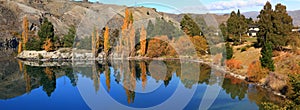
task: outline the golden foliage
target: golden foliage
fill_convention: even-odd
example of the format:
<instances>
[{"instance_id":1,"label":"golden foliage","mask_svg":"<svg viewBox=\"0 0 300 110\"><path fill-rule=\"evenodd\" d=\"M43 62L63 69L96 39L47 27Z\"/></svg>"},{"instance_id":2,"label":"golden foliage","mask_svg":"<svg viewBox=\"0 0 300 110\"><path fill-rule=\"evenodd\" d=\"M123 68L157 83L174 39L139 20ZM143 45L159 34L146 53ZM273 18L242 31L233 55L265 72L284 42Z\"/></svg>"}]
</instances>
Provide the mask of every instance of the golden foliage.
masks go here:
<instances>
[{"instance_id":1,"label":"golden foliage","mask_svg":"<svg viewBox=\"0 0 300 110\"><path fill-rule=\"evenodd\" d=\"M47 38L44 42L43 49L47 51L48 52L53 50L53 42L52 44L51 39Z\"/></svg>"},{"instance_id":2,"label":"golden foliage","mask_svg":"<svg viewBox=\"0 0 300 110\"><path fill-rule=\"evenodd\" d=\"M191 41L192 42L194 47L196 51L199 56L202 55L206 54L206 52L208 48L208 44L206 40L203 36L192 36L194 37L189 37Z\"/></svg>"},{"instance_id":3,"label":"golden foliage","mask_svg":"<svg viewBox=\"0 0 300 110\"><path fill-rule=\"evenodd\" d=\"M105 27L104 38L104 51L106 54L107 56L110 48L109 35L109 27L107 26Z\"/></svg>"},{"instance_id":4,"label":"golden foliage","mask_svg":"<svg viewBox=\"0 0 300 110\"><path fill-rule=\"evenodd\" d=\"M23 44L22 45L25 50L26 48L26 44L28 41L28 21L26 15L23 19L23 27L22 38L22 42Z\"/></svg>"},{"instance_id":5,"label":"golden foliage","mask_svg":"<svg viewBox=\"0 0 300 110\"><path fill-rule=\"evenodd\" d=\"M121 33L122 36L119 41L119 46L117 50L120 50L123 59L124 56L128 56L131 49L135 44L135 40L132 39L135 39L135 34L134 30L135 32L133 25L133 18L132 14L127 7L125 10L125 16L123 20L123 23Z\"/></svg>"},{"instance_id":6,"label":"golden foliage","mask_svg":"<svg viewBox=\"0 0 300 110\"><path fill-rule=\"evenodd\" d=\"M146 44L147 42L146 41L147 31L145 30L143 24L140 32L140 38L141 52L140 54L143 56L146 54Z\"/></svg>"},{"instance_id":7,"label":"golden foliage","mask_svg":"<svg viewBox=\"0 0 300 110\"><path fill-rule=\"evenodd\" d=\"M23 69L23 66L21 61L19 59L18 61L19 69L22 73Z\"/></svg>"},{"instance_id":8,"label":"golden foliage","mask_svg":"<svg viewBox=\"0 0 300 110\"><path fill-rule=\"evenodd\" d=\"M132 17L132 13L130 12L128 8L126 8L125 11L125 16L123 20L123 23L122 30L128 29L130 23L131 25L133 22L131 18L129 17Z\"/></svg>"},{"instance_id":9,"label":"golden foliage","mask_svg":"<svg viewBox=\"0 0 300 110\"><path fill-rule=\"evenodd\" d=\"M167 36L160 36L162 37L157 37L153 38L148 41L147 54L145 55L151 58L167 56L170 57L177 57L177 53L175 49L165 40L160 40L163 39L167 38Z\"/></svg>"},{"instance_id":10,"label":"golden foliage","mask_svg":"<svg viewBox=\"0 0 300 110\"><path fill-rule=\"evenodd\" d=\"M18 53L19 55L22 51L22 41L20 41L18 45Z\"/></svg>"},{"instance_id":11,"label":"golden foliage","mask_svg":"<svg viewBox=\"0 0 300 110\"><path fill-rule=\"evenodd\" d=\"M242 69L242 62L238 60L232 59L228 60L226 62L227 67L231 69Z\"/></svg>"}]
</instances>

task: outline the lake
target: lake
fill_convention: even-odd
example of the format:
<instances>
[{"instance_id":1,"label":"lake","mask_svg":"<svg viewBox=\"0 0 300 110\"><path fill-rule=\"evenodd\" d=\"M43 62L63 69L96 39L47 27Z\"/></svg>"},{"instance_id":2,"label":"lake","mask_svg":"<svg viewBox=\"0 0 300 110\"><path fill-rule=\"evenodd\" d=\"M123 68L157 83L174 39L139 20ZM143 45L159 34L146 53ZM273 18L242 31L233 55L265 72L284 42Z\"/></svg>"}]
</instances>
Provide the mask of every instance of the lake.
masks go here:
<instances>
[{"instance_id":1,"label":"lake","mask_svg":"<svg viewBox=\"0 0 300 110\"><path fill-rule=\"evenodd\" d=\"M212 68L208 65L199 63L176 60L159 61L155 60L140 61L116 60L108 62L96 62L92 61L86 62L36 62L20 61L13 58L2 58L0 62L1 69L0 72L0 110L22 110L45 109L53 110L68 109L72 110L107 109L111 110L120 109L138 109L142 108L151 109L181 109L192 110L205 109L216 110L220 109L229 110L237 110L241 109L248 110L252 110L259 109L261 103L270 101L278 104L282 103L283 99L274 95L265 89L232 77Z\"/></svg>"}]
</instances>

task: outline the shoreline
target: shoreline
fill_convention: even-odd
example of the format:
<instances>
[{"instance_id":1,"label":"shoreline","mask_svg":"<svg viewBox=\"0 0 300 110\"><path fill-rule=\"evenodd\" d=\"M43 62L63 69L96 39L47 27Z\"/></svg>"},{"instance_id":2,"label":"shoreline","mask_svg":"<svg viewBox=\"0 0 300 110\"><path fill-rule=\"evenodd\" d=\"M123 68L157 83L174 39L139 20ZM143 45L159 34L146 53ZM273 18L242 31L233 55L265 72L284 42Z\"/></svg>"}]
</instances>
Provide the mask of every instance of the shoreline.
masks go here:
<instances>
[{"instance_id":1,"label":"shoreline","mask_svg":"<svg viewBox=\"0 0 300 110\"><path fill-rule=\"evenodd\" d=\"M271 92L275 95L283 98L286 99L286 96L281 94L281 93L275 91L271 88L259 83L255 82L251 82L247 81L247 77L243 75L240 75L236 73L232 72L226 68L226 67L214 64L212 62L200 59L196 59L178 58L158 58L140 57L130 57L125 59L119 58L102 59L102 60L98 58L88 59L33 59L35 58L29 59L27 57L27 59L15 57L17 59L24 61L33 61L50 62L65 62L82 61L100 61L117 60L160 60L158 61L165 60L177 60L191 62L206 64L212 67L212 69L215 69L223 73L234 77L235 78L242 80L248 83L249 84L253 84L253 85L261 87L266 90Z\"/></svg>"}]
</instances>

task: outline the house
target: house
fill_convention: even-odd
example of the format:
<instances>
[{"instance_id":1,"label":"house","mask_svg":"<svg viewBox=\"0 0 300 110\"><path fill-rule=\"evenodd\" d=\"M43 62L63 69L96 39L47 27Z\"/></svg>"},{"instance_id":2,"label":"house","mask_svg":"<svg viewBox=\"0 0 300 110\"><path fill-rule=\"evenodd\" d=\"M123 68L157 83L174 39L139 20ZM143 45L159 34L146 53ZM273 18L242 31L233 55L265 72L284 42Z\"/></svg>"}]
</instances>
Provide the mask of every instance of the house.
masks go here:
<instances>
[{"instance_id":1,"label":"house","mask_svg":"<svg viewBox=\"0 0 300 110\"><path fill-rule=\"evenodd\" d=\"M259 28L258 25L255 25L251 24L253 25L248 25L248 28L247 35L251 37L256 37L258 32L259 32Z\"/></svg>"},{"instance_id":2,"label":"house","mask_svg":"<svg viewBox=\"0 0 300 110\"><path fill-rule=\"evenodd\" d=\"M300 32L300 27L299 26L294 28L293 27L292 32Z\"/></svg>"}]
</instances>

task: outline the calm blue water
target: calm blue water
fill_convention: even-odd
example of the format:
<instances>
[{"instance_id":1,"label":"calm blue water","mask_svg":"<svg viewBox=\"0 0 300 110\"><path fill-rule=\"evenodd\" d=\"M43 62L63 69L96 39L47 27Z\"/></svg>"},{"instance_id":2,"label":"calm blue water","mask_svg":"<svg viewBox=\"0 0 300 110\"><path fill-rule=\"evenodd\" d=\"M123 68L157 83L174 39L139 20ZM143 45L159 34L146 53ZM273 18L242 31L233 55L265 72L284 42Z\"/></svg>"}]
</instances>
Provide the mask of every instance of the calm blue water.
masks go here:
<instances>
[{"instance_id":1,"label":"calm blue water","mask_svg":"<svg viewBox=\"0 0 300 110\"><path fill-rule=\"evenodd\" d=\"M86 65L82 64L73 66L52 66L44 67L30 66L23 63L19 66L13 63L9 66L16 66L15 69L22 66L21 70L8 74L1 75L0 85L1 83L0 106L0 110L54 110L63 110L67 109L74 110L105 109L132 109L136 108L161 109L180 109L193 110L200 109L223 110L230 110L237 109L252 110L259 109L259 103L266 101L276 101L281 100L274 96L270 96L268 92L258 87L252 86L244 82L216 72L207 65L188 62L182 63L178 61L148 61L144 62L140 61L118 61L110 63Z\"/></svg>"}]
</instances>

